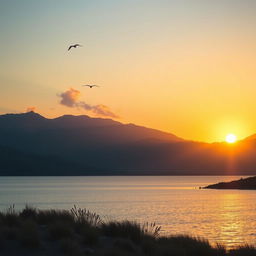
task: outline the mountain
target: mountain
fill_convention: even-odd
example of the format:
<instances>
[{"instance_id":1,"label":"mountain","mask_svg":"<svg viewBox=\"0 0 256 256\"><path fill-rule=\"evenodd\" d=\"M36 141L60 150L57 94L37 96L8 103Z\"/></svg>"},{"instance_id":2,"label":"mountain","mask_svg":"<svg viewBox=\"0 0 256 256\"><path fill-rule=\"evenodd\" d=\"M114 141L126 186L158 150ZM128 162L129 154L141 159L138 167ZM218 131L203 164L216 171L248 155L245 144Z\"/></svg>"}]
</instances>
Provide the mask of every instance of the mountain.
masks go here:
<instances>
[{"instance_id":1,"label":"mountain","mask_svg":"<svg viewBox=\"0 0 256 256\"><path fill-rule=\"evenodd\" d=\"M27 153L21 152L17 150L6 147L0 146L0 175L9 176L34 176L49 175L47 176L55 175L53 176L62 175L64 173L69 174L70 170L75 169L77 175L83 175L85 168L85 166L80 165L71 161L67 159L63 159L59 157L49 155L49 156L46 155L44 156L31 153ZM87 166L86 169L91 172L92 175L95 170L94 168Z\"/></svg>"},{"instance_id":2,"label":"mountain","mask_svg":"<svg viewBox=\"0 0 256 256\"><path fill-rule=\"evenodd\" d=\"M109 119L93 118L86 116L79 116L65 115L51 120L33 112L18 114L8 114L0 116L0 149L3 153L0 157L0 175L104 175L232 175L236 174L251 175L256 173L256 139L244 140L232 145L225 143L207 143L187 141L172 134L132 124L124 124Z\"/></svg>"},{"instance_id":3,"label":"mountain","mask_svg":"<svg viewBox=\"0 0 256 256\"><path fill-rule=\"evenodd\" d=\"M0 174L7 175L8 171L13 174L17 174L32 173L31 169L34 165L35 171L35 175L39 173L49 175L49 169L51 173L62 173L66 175L73 174L80 174L82 168L85 174L93 171L96 175L97 172L104 173L106 169L112 169L111 165L104 164L103 159L108 155L113 154L113 149L134 143L150 141L159 142L177 142L183 140L172 134L131 124L123 124L110 119L92 118L84 115L80 116L65 115L54 119L48 119L34 112L28 112L28 113L0 115L0 149L2 152ZM69 173L68 170L62 166L69 166ZM56 170L58 165L60 170ZM45 173L41 170L45 168ZM8 167L7 161L10 163ZM30 164L27 160L30 159Z\"/></svg>"},{"instance_id":4,"label":"mountain","mask_svg":"<svg viewBox=\"0 0 256 256\"><path fill-rule=\"evenodd\" d=\"M183 140L171 134L131 124L123 124L109 119L91 118L87 116L63 116L53 119L47 119L33 112L22 114L9 114L0 116L0 141L2 146L6 146L27 152L68 157L72 156L73 158L82 159L84 162L85 157L96 151L100 148L106 148L112 146L129 144L134 142L151 140L158 141L165 141L172 142L181 141Z\"/></svg>"},{"instance_id":5,"label":"mountain","mask_svg":"<svg viewBox=\"0 0 256 256\"><path fill-rule=\"evenodd\" d=\"M9 133L29 133L30 135L37 134L41 132L45 133L58 132L72 132L79 133L79 140L82 139L89 140L93 139L94 142L104 143L104 142L116 144L142 140L151 140L168 141L172 142L177 141L182 141L182 139L172 134L153 129L143 127L132 124L123 124L110 119L92 118L84 115L80 116L65 115L54 119L48 119L34 112L27 112L29 113L0 115L0 132Z\"/></svg>"},{"instance_id":6,"label":"mountain","mask_svg":"<svg viewBox=\"0 0 256 256\"><path fill-rule=\"evenodd\" d=\"M253 135L246 137L245 140L255 140L256 138L256 134L253 134Z\"/></svg>"}]
</instances>

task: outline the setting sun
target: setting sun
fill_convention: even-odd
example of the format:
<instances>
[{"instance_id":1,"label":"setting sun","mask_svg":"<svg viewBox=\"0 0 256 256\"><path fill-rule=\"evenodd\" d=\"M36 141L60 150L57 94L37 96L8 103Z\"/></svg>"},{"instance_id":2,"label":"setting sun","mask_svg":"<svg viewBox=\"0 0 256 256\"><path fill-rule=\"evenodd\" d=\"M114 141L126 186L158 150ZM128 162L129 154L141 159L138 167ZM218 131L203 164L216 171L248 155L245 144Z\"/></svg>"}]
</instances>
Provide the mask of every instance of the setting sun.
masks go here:
<instances>
[{"instance_id":1,"label":"setting sun","mask_svg":"<svg viewBox=\"0 0 256 256\"><path fill-rule=\"evenodd\" d=\"M234 143L238 140L237 139L236 135L232 134L228 134L226 137L226 139L225 139L227 143Z\"/></svg>"}]
</instances>

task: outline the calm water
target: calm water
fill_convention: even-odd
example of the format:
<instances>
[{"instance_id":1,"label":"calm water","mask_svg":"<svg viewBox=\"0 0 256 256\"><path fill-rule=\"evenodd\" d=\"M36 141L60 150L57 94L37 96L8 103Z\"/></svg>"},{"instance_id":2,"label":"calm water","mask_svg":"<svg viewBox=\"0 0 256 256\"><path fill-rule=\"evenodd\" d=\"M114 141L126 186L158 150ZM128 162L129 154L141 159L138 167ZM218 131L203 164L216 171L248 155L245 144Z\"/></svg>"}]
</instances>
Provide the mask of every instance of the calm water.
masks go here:
<instances>
[{"instance_id":1,"label":"calm water","mask_svg":"<svg viewBox=\"0 0 256 256\"><path fill-rule=\"evenodd\" d=\"M189 234L201 236L207 238L212 242L222 242L230 248L245 242L256 245L256 191L224 190L199 190L198 187L213 183L241 178L228 176L221 177L213 176L183 176L153 177L148 177L0 177L0 209L5 209L13 203L18 210L27 203L42 209L50 208L69 209L74 205L94 211L107 219L125 219L136 220L142 223L147 221L154 222L162 226L162 234Z\"/></svg>"}]
</instances>

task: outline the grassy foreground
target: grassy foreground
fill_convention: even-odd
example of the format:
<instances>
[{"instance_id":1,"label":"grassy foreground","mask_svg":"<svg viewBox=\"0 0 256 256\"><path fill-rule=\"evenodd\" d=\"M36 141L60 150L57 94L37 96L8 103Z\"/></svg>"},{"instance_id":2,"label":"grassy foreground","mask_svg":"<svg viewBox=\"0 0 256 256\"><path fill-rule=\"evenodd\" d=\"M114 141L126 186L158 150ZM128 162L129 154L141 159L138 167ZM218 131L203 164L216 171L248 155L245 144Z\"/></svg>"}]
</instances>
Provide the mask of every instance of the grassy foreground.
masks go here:
<instances>
[{"instance_id":1,"label":"grassy foreground","mask_svg":"<svg viewBox=\"0 0 256 256\"><path fill-rule=\"evenodd\" d=\"M87 255L106 256L130 256L134 255L171 256L240 256L244 255L249 256L256 256L256 248L247 245L228 251L221 245L212 246L207 240L188 236L171 236L167 237L159 236L160 227L154 224L147 223L143 225L131 221L111 222L103 222L100 216L84 209L73 207L70 211L66 210L39 210L35 208L27 206L21 211L17 212L13 206L4 212L0 212L0 255L16 256L39 255L45 256L52 255L56 256L60 255L75 256Z\"/></svg>"}]
</instances>

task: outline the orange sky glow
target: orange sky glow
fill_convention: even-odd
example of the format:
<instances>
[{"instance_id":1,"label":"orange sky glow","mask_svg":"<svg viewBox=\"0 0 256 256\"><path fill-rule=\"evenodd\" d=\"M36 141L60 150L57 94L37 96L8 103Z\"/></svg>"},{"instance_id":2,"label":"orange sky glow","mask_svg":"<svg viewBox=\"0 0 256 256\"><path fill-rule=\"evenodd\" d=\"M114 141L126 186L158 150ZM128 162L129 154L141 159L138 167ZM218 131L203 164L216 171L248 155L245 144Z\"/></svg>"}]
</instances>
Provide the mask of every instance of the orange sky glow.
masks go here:
<instances>
[{"instance_id":1,"label":"orange sky glow","mask_svg":"<svg viewBox=\"0 0 256 256\"><path fill-rule=\"evenodd\" d=\"M216 141L224 141L227 134L236 134L238 141L256 132L255 98L256 92L256 78L255 74L256 58L256 17L254 12L256 5L255 1L202 1L198 0L182 1L127 1L86 1L76 0L76 4L64 0L61 6L53 1L26 1L3 2L1 9L0 28L5 48L1 50L0 89L0 113L17 112L24 112L29 109L51 118L66 114L98 116L106 118L112 118L125 123L133 123L173 133L178 136L190 140L211 142ZM60 95L70 89L74 89L81 105L68 106L60 103ZM68 44L80 43L84 46L67 52ZM83 84L99 84L99 88L82 87Z\"/></svg>"}]
</instances>

